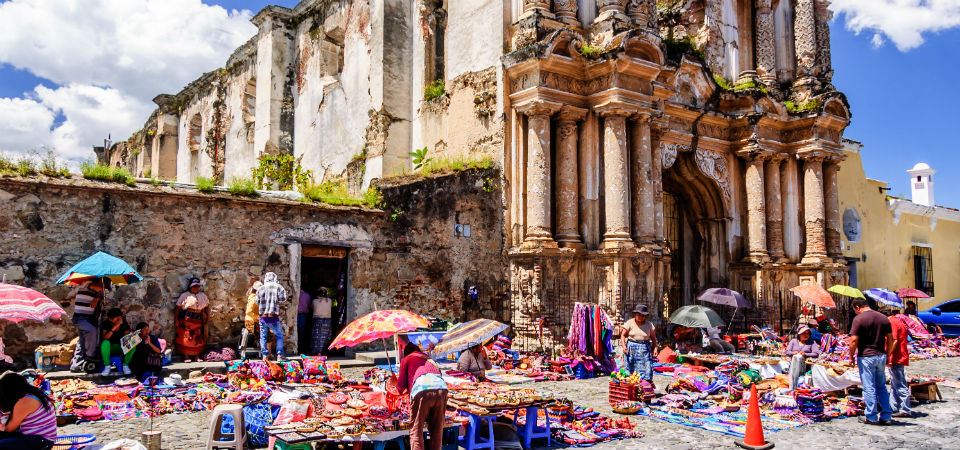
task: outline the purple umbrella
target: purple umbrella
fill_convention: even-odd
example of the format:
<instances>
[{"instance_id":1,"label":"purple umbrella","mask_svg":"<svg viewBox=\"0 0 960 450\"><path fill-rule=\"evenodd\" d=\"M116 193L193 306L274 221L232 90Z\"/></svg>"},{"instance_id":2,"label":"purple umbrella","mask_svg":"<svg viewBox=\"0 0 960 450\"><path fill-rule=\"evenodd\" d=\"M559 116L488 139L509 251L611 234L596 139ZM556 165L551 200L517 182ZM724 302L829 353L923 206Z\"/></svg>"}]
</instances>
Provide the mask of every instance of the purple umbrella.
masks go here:
<instances>
[{"instance_id":1,"label":"purple umbrella","mask_svg":"<svg viewBox=\"0 0 960 450\"><path fill-rule=\"evenodd\" d=\"M748 300L747 300L739 293L730 289L724 288L709 288L699 295L698 300L724 306L731 306L737 308L752 308Z\"/></svg>"},{"instance_id":2,"label":"purple umbrella","mask_svg":"<svg viewBox=\"0 0 960 450\"><path fill-rule=\"evenodd\" d=\"M866 296L880 303L897 308L904 308L904 304L901 298L894 292L886 289L878 288L874 288L863 291Z\"/></svg>"}]
</instances>

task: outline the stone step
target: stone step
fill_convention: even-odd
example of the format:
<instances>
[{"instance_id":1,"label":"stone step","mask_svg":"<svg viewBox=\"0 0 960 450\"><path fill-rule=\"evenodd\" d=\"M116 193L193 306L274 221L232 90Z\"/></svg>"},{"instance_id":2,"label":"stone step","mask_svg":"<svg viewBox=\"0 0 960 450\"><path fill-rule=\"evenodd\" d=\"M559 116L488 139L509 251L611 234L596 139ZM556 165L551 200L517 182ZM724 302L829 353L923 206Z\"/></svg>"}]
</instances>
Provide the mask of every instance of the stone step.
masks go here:
<instances>
[{"instance_id":1,"label":"stone step","mask_svg":"<svg viewBox=\"0 0 960 450\"><path fill-rule=\"evenodd\" d=\"M396 352L391 350L389 361L385 352L381 350L377 351L371 351L355 352L351 350L347 350L345 353L347 356L359 361L365 361L372 365L380 365L395 364Z\"/></svg>"}]
</instances>

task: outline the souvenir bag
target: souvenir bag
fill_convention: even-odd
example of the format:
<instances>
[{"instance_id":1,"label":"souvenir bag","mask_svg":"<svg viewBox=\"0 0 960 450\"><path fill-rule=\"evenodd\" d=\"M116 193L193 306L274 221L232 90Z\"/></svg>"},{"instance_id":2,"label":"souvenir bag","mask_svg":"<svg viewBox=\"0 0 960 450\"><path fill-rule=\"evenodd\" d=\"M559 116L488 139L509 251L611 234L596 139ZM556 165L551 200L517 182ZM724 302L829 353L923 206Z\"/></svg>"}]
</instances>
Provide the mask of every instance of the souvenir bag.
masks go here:
<instances>
[{"instance_id":1,"label":"souvenir bag","mask_svg":"<svg viewBox=\"0 0 960 450\"><path fill-rule=\"evenodd\" d=\"M326 357L313 357L302 355L303 373L306 377L315 377L325 375L326 373L325 363Z\"/></svg>"},{"instance_id":2,"label":"souvenir bag","mask_svg":"<svg viewBox=\"0 0 960 450\"><path fill-rule=\"evenodd\" d=\"M243 417L249 446L252 448L259 447L265 447L268 443L268 436L265 429L266 426L270 426L274 420L271 406L263 402L243 407Z\"/></svg>"},{"instance_id":3,"label":"souvenir bag","mask_svg":"<svg viewBox=\"0 0 960 450\"><path fill-rule=\"evenodd\" d=\"M250 361L249 365L254 378L262 380L271 380L270 374L271 375L269 367L265 361Z\"/></svg>"},{"instance_id":4,"label":"souvenir bag","mask_svg":"<svg viewBox=\"0 0 960 450\"><path fill-rule=\"evenodd\" d=\"M304 373L299 361L286 361L281 364L284 370L286 382L291 383L299 383L302 381Z\"/></svg>"},{"instance_id":5,"label":"souvenir bag","mask_svg":"<svg viewBox=\"0 0 960 450\"><path fill-rule=\"evenodd\" d=\"M104 418L104 413L102 409L98 406L94 406L92 407L74 411L76 415L79 420L89 421L93 421L100 420Z\"/></svg>"}]
</instances>

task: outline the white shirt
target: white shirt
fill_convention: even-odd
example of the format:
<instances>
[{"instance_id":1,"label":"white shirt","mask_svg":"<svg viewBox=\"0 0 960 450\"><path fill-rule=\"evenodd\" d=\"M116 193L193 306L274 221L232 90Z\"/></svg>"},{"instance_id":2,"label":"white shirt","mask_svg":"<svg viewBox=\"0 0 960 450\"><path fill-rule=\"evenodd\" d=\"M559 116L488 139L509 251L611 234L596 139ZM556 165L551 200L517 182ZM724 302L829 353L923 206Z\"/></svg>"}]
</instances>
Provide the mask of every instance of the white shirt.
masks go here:
<instances>
[{"instance_id":1,"label":"white shirt","mask_svg":"<svg viewBox=\"0 0 960 450\"><path fill-rule=\"evenodd\" d=\"M312 307L313 317L320 318L331 318L331 312L332 300L328 298L324 297L317 297L312 302Z\"/></svg>"},{"instance_id":2,"label":"white shirt","mask_svg":"<svg viewBox=\"0 0 960 450\"><path fill-rule=\"evenodd\" d=\"M722 339L720 338L721 328L719 327L709 327L711 328L707 328L707 333L709 337L709 339Z\"/></svg>"}]
</instances>

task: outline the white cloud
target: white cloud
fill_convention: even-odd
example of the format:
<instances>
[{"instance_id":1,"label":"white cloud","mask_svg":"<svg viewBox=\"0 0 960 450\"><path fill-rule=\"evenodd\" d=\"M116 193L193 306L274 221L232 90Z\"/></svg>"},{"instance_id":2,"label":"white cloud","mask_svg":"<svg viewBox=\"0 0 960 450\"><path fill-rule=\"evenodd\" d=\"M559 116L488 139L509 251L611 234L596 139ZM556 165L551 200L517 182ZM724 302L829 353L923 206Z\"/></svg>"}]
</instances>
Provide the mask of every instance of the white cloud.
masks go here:
<instances>
[{"instance_id":1,"label":"white cloud","mask_svg":"<svg viewBox=\"0 0 960 450\"><path fill-rule=\"evenodd\" d=\"M831 8L835 13L846 15L846 28L858 34L864 31L874 32L871 41L874 46L879 47L888 39L901 51L907 51L924 43L924 33L936 32L960 26L960 0L833 0Z\"/></svg>"},{"instance_id":2,"label":"white cloud","mask_svg":"<svg viewBox=\"0 0 960 450\"><path fill-rule=\"evenodd\" d=\"M256 33L249 11L230 11L193 0L11 0L0 4L0 62L6 63L52 81L60 86L53 89L40 86L20 98L0 98L0 150L22 151L44 145L54 146L62 157L81 159L93 156L89 149L111 133L115 139L123 139L142 125L154 107L151 99L158 93L175 93L203 73L223 65L232 51ZM57 113L62 113L66 120L51 130Z\"/></svg>"}]
</instances>

